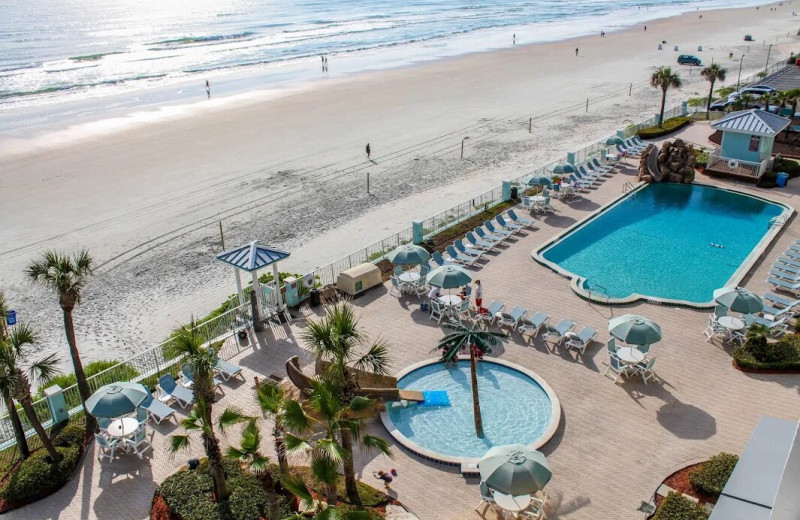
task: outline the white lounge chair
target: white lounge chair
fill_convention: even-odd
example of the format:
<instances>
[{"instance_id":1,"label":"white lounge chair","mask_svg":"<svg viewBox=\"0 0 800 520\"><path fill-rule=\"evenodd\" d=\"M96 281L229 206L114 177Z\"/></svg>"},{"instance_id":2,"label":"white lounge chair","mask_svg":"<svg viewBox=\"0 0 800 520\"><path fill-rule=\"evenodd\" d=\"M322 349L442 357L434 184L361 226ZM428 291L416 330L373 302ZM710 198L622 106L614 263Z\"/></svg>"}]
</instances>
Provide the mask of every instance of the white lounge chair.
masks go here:
<instances>
[{"instance_id":1,"label":"white lounge chair","mask_svg":"<svg viewBox=\"0 0 800 520\"><path fill-rule=\"evenodd\" d=\"M619 359L615 354L609 354L609 365L604 373L604 377L608 372L610 370L616 374L614 380L615 383L621 375L624 379L628 376L630 372L630 368L621 361Z\"/></svg>"},{"instance_id":2,"label":"white lounge chair","mask_svg":"<svg viewBox=\"0 0 800 520\"><path fill-rule=\"evenodd\" d=\"M527 309L521 306L516 306L508 313L502 312L499 322L500 328L505 326L511 328L511 330L515 330L519 324L521 320L527 313Z\"/></svg>"},{"instance_id":3,"label":"white lounge chair","mask_svg":"<svg viewBox=\"0 0 800 520\"><path fill-rule=\"evenodd\" d=\"M474 247L488 251L494 250L499 241L491 241L484 239L476 237L473 232L467 232L466 237L467 241Z\"/></svg>"},{"instance_id":4,"label":"white lounge chair","mask_svg":"<svg viewBox=\"0 0 800 520\"><path fill-rule=\"evenodd\" d=\"M795 267L791 265L785 264L780 262L772 263L772 271L776 270L788 273L789 276L797 277L800 273L800 267Z\"/></svg>"},{"instance_id":5,"label":"white lounge chair","mask_svg":"<svg viewBox=\"0 0 800 520\"><path fill-rule=\"evenodd\" d=\"M159 395L158 400L167 405L174 400L183 408L185 408L194 402L194 396L191 390L177 384L174 378L171 374L164 374L159 379L156 387L159 391Z\"/></svg>"},{"instance_id":6,"label":"white lounge chair","mask_svg":"<svg viewBox=\"0 0 800 520\"><path fill-rule=\"evenodd\" d=\"M778 269L772 268L769 273L770 276L791 282L795 283L800 282L800 276L794 274L787 271L782 271Z\"/></svg>"},{"instance_id":7,"label":"white lounge chair","mask_svg":"<svg viewBox=\"0 0 800 520\"><path fill-rule=\"evenodd\" d=\"M485 251L480 250L465 246L461 239L456 239L454 242L454 246L456 250L466 255L474 256L479 258L483 255Z\"/></svg>"},{"instance_id":8,"label":"white lounge chair","mask_svg":"<svg viewBox=\"0 0 800 520\"><path fill-rule=\"evenodd\" d=\"M535 220L517 216L517 215L513 209L510 209L507 213L512 222L522 226L531 227L535 227Z\"/></svg>"},{"instance_id":9,"label":"white lounge chair","mask_svg":"<svg viewBox=\"0 0 800 520\"><path fill-rule=\"evenodd\" d=\"M523 230L523 226L515 223L506 221L502 215L497 215L494 220L503 228L511 232L517 233Z\"/></svg>"},{"instance_id":10,"label":"white lounge chair","mask_svg":"<svg viewBox=\"0 0 800 520\"><path fill-rule=\"evenodd\" d=\"M510 237L515 233L504 229L500 229L494 226L494 224L490 220L484 221L484 226L491 234L502 236L506 238Z\"/></svg>"},{"instance_id":11,"label":"white lounge chair","mask_svg":"<svg viewBox=\"0 0 800 520\"><path fill-rule=\"evenodd\" d=\"M583 354L588 344L595 340L597 335L597 331L591 327L584 326L577 335L571 336L566 342L566 346L570 348L574 348L578 350Z\"/></svg>"},{"instance_id":12,"label":"white lounge chair","mask_svg":"<svg viewBox=\"0 0 800 520\"><path fill-rule=\"evenodd\" d=\"M788 330L788 324L785 317L775 320L770 320L766 318L753 315L752 313L744 316L747 329L754 324L761 325L767 327L771 336L776 338Z\"/></svg>"},{"instance_id":13,"label":"white lounge chair","mask_svg":"<svg viewBox=\"0 0 800 520\"><path fill-rule=\"evenodd\" d=\"M216 373L226 381L230 380L233 377L238 377L245 381L245 378L242 372L242 368L234 364L222 359L218 358L216 363L215 368Z\"/></svg>"},{"instance_id":14,"label":"white lounge chair","mask_svg":"<svg viewBox=\"0 0 800 520\"><path fill-rule=\"evenodd\" d=\"M767 281L772 287L778 290L782 290L796 295L800 295L800 283L791 282L789 281L774 277L769 277Z\"/></svg>"},{"instance_id":15,"label":"white lounge chair","mask_svg":"<svg viewBox=\"0 0 800 520\"><path fill-rule=\"evenodd\" d=\"M566 319L562 319L556 326L552 327L548 326L544 335L545 341L553 344L553 347L561 344L564 340L566 333L570 331L574 327L575 323L573 321Z\"/></svg>"},{"instance_id":16,"label":"white lounge chair","mask_svg":"<svg viewBox=\"0 0 800 520\"><path fill-rule=\"evenodd\" d=\"M158 424L167 419L174 418L175 416L175 410L171 407L156 399L149 395L140 405L139 410L144 410L149 418L153 420Z\"/></svg>"},{"instance_id":17,"label":"white lounge chair","mask_svg":"<svg viewBox=\"0 0 800 520\"><path fill-rule=\"evenodd\" d=\"M478 261L479 257L465 254L458 251L451 245L446 246L446 251L450 258L454 262L462 264L466 266L472 266Z\"/></svg>"},{"instance_id":18,"label":"white lounge chair","mask_svg":"<svg viewBox=\"0 0 800 520\"><path fill-rule=\"evenodd\" d=\"M479 237L483 239L497 244L501 243L504 239L511 235L509 234L503 236L492 233L487 229L482 226L477 226L474 231Z\"/></svg>"},{"instance_id":19,"label":"white lounge chair","mask_svg":"<svg viewBox=\"0 0 800 520\"><path fill-rule=\"evenodd\" d=\"M500 301L495 301L491 302L487 308L487 314L477 314L480 319L488 324L492 324L496 318L497 313L499 313L504 309L505 305Z\"/></svg>"},{"instance_id":20,"label":"white lounge chair","mask_svg":"<svg viewBox=\"0 0 800 520\"><path fill-rule=\"evenodd\" d=\"M518 326L518 329L523 336L528 335L532 337L536 337L540 331L542 327L546 325L549 319L548 315L542 312L536 312L531 318L523 318Z\"/></svg>"}]
</instances>

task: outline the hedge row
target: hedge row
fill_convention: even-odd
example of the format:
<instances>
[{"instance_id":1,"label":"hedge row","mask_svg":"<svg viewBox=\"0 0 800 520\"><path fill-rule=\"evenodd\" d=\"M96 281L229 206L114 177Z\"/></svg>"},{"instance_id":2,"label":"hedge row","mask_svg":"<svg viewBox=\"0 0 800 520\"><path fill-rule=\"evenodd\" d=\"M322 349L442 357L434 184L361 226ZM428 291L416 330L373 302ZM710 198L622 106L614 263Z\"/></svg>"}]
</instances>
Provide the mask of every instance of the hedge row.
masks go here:
<instances>
[{"instance_id":1,"label":"hedge row","mask_svg":"<svg viewBox=\"0 0 800 520\"><path fill-rule=\"evenodd\" d=\"M800 334L786 334L778 341L770 341L763 337L752 337L747 340L744 345L733 350L733 359L740 368L759 370L800 370Z\"/></svg>"},{"instance_id":2,"label":"hedge row","mask_svg":"<svg viewBox=\"0 0 800 520\"><path fill-rule=\"evenodd\" d=\"M705 493L719 495L730 477L739 459L737 455L726 453L721 453L712 457L695 468L689 475L690 484L696 490Z\"/></svg>"},{"instance_id":3,"label":"hedge row","mask_svg":"<svg viewBox=\"0 0 800 520\"><path fill-rule=\"evenodd\" d=\"M688 125L692 122L691 118L682 116L678 116L664 121L661 127L657 126L641 129L636 133L640 138L647 139L657 138L668 134L678 130Z\"/></svg>"},{"instance_id":4,"label":"hedge row","mask_svg":"<svg viewBox=\"0 0 800 520\"><path fill-rule=\"evenodd\" d=\"M678 493L670 492L661 503L652 520L707 520L710 514L700 505Z\"/></svg>"}]
</instances>

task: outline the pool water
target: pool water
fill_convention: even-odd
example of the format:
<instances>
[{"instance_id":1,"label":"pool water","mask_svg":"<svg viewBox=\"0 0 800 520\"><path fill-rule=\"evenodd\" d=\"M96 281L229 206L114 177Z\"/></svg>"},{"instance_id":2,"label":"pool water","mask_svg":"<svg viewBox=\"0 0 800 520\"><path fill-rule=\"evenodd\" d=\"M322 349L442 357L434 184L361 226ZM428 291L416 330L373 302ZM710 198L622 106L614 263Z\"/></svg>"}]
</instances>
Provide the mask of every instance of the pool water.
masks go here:
<instances>
[{"instance_id":1,"label":"pool water","mask_svg":"<svg viewBox=\"0 0 800 520\"><path fill-rule=\"evenodd\" d=\"M622 298L633 294L705 304L713 299L713 290L724 286L746 258L769 230L770 220L783 212L785 207L750 196L706 186L663 183L653 184L630 194L619 203L579 227L540 253L543 258L574 274L585 278L584 288L604 297Z\"/></svg>"},{"instance_id":2,"label":"pool water","mask_svg":"<svg viewBox=\"0 0 800 520\"><path fill-rule=\"evenodd\" d=\"M469 361L460 361L456 364L435 363L417 369L398 380L398 388L418 390L446 390L451 403L450 407L440 407L413 405L403 407L399 402L391 403L388 408L390 420L401 433L421 447L446 455L469 458L481 458L491 446L519 443L531 444L542 436L549 425L552 413L552 404L546 392L538 383L526 375L512 368L486 361L479 362L477 369L480 404L485 437L481 439L475 435Z\"/></svg>"}]
</instances>

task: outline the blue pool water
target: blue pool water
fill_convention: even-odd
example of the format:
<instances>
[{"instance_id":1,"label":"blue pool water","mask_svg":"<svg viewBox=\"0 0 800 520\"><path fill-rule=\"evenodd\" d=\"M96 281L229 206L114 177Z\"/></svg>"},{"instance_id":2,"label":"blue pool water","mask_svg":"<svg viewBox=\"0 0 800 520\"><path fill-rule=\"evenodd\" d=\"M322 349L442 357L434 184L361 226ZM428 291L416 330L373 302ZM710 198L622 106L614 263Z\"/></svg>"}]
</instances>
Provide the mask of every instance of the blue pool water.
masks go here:
<instances>
[{"instance_id":1,"label":"blue pool water","mask_svg":"<svg viewBox=\"0 0 800 520\"><path fill-rule=\"evenodd\" d=\"M539 254L546 259L575 274L586 278L585 288L615 298L625 297L633 294L700 303L712 301L714 289L724 286L769 229L769 220L783 212L784 207L745 195L710 187L664 183L647 186L573 231L560 241Z\"/></svg>"},{"instance_id":2,"label":"blue pool water","mask_svg":"<svg viewBox=\"0 0 800 520\"><path fill-rule=\"evenodd\" d=\"M412 405L404 408L398 403L392 403L388 409L390 419L397 429L410 440L427 449L440 453L458 457L481 458L491 446L517 443L529 444L537 440L546 430L551 419L552 405L547 393L534 380L517 370L489 362L479 362L478 367L478 384L485 438L481 439L475 436L469 361L459 361L456 366L437 363L421 367L398 380L399 388L418 390L445 390L451 402L450 407L435 407Z\"/></svg>"}]
</instances>

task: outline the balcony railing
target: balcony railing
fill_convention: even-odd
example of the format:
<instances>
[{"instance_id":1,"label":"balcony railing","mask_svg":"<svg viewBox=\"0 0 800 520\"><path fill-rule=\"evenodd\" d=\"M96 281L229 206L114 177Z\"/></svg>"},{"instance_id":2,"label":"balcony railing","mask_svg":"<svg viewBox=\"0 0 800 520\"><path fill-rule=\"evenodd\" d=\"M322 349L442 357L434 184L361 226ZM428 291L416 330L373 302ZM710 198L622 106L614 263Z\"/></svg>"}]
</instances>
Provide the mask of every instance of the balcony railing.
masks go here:
<instances>
[{"instance_id":1,"label":"balcony railing","mask_svg":"<svg viewBox=\"0 0 800 520\"><path fill-rule=\"evenodd\" d=\"M747 161L725 157L720 155L718 149L709 155L706 168L711 170L758 179L766 172L771 162L771 158L760 162L755 162Z\"/></svg>"}]
</instances>

